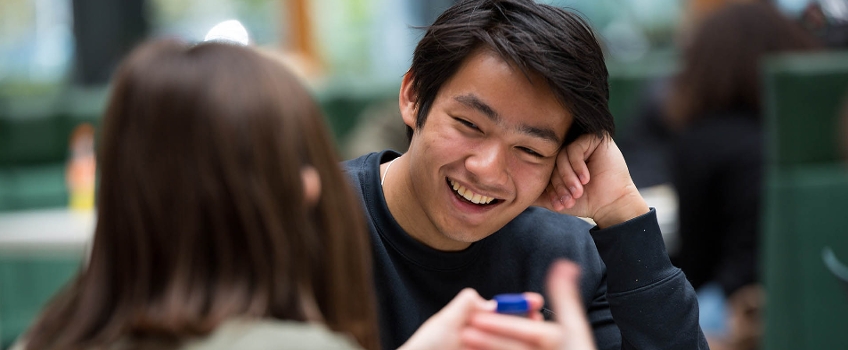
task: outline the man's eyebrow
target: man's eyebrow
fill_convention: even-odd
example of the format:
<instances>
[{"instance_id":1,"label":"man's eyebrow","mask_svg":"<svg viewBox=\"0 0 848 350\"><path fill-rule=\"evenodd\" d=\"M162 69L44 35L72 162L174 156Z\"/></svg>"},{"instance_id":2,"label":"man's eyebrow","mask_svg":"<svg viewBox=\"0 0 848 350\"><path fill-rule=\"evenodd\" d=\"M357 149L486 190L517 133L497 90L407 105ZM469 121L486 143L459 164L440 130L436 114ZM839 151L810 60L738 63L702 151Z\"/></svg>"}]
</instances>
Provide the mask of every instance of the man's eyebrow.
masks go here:
<instances>
[{"instance_id":1,"label":"man's eyebrow","mask_svg":"<svg viewBox=\"0 0 848 350\"><path fill-rule=\"evenodd\" d=\"M558 137L554 131L548 128L540 128L527 125L522 125L518 128L520 132L534 136L545 140L553 143L559 146L562 144L562 140Z\"/></svg>"},{"instance_id":2,"label":"man's eyebrow","mask_svg":"<svg viewBox=\"0 0 848 350\"><path fill-rule=\"evenodd\" d=\"M472 94L467 94L454 97L456 101L461 103L480 112L493 121L497 123L501 121L501 119L497 112L476 96ZM519 132L533 136L554 143L559 146L563 143L553 130L546 128L541 128L523 124L518 127Z\"/></svg>"},{"instance_id":3,"label":"man's eyebrow","mask_svg":"<svg viewBox=\"0 0 848 350\"><path fill-rule=\"evenodd\" d=\"M465 95L456 96L455 100L482 113L490 119L495 122L500 122L500 116L489 105L485 103L476 96L472 94L467 94Z\"/></svg>"}]
</instances>

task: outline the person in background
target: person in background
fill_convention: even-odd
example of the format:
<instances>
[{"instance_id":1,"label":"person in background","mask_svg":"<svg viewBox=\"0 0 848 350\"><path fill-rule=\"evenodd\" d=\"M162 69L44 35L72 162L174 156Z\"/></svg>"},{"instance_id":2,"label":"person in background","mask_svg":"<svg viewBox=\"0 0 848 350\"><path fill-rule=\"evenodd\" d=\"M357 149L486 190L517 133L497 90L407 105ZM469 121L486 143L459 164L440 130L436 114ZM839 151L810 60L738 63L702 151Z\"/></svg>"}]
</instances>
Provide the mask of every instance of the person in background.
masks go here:
<instances>
[{"instance_id":1,"label":"person in background","mask_svg":"<svg viewBox=\"0 0 848 350\"><path fill-rule=\"evenodd\" d=\"M671 145L672 180L679 197L679 228L681 245L675 261L699 293L702 329L714 340L725 338L737 348L754 348L759 331L758 312L762 297L758 284L758 247L764 160L760 76L760 61L767 55L783 52L812 50L818 47L816 40L799 26L783 16L773 5L758 2L727 5L703 21L693 34L691 43L684 50L682 69L673 79L666 107L669 126L676 133ZM733 307L731 314L734 327L728 327L723 304L726 297ZM731 336L728 331L738 332Z\"/></svg>"},{"instance_id":2,"label":"person in background","mask_svg":"<svg viewBox=\"0 0 848 350\"><path fill-rule=\"evenodd\" d=\"M836 49L844 49L848 48L848 12L844 1L811 0L806 4L796 21L807 30L818 38L823 45L829 48Z\"/></svg>"},{"instance_id":3,"label":"person in background","mask_svg":"<svg viewBox=\"0 0 848 350\"><path fill-rule=\"evenodd\" d=\"M588 24L572 11L527 0L465 0L446 10L426 32L414 51L411 67L401 82L399 108L411 140L406 154L388 151L367 154L343 163L366 209L372 240L382 346L388 349L403 345L463 288L475 288L485 299L501 293L543 292L547 268L558 259L569 259L581 265L581 310L587 314L598 349L703 349L708 346L698 325L695 294L682 272L669 262L654 210L649 208L634 185L621 154L613 139L614 125L608 106L608 75L600 46ZM570 335L547 331L549 325L532 319L487 317L486 339L500 339L497 343L472 342L474 348L497 348L497 344L513 344L527 348L556 348L558 339ZM577 217L593 218L596 227Z\"/></svg>"}]
</instances>

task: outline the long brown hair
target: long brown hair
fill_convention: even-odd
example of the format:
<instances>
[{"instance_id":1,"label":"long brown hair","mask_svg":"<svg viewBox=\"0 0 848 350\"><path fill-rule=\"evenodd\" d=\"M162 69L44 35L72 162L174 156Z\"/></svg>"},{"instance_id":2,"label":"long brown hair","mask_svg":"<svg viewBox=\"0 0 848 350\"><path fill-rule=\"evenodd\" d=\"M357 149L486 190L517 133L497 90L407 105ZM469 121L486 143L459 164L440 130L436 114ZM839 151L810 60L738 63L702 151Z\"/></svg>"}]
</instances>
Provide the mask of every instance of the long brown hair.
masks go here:
<instances>
[{"instance_id":1,"label":"long brown hair","mask_svg":"<svg viewBox=\"0 0 848 350\"><path fill-rule=\"evenodd\" d=\"M696 29L689 46L684 48L683 69L674 79L667 109L671 124L676 127L682 127L695 119L713 112L738 111L750 112L752 116L760 116L760 60L767 54L790 51L808 51L819 46L813 36L784 16L772 4L761 2L727 5L710 16Z\"/></svg>"},{"instance_id":2,"label":"long brown hair","mask_svg":"<svg viewBox=\"0 0 848 350\"><path fill-rule=\"evenodd\" d=\"M204 43L194 46L170 40L149 42L134 50L117 71L105 117L99 160L101 178L98 196L98 217L90 261L73 283L52 301L27 336L29 349L72 349L104 346L120 340L159 339L177 345L181 339L208 334L228 318L264 318L325 323L332 330L350 334L366 349L378 349L376 316L371 283L370 246L359 202L350 191L319 108L303 85L284 67L250 48L220 43ZM308 165L317 169L323 187L319 201L311 205L305 202L300 169Z\"/></svg>"}]
</instances>

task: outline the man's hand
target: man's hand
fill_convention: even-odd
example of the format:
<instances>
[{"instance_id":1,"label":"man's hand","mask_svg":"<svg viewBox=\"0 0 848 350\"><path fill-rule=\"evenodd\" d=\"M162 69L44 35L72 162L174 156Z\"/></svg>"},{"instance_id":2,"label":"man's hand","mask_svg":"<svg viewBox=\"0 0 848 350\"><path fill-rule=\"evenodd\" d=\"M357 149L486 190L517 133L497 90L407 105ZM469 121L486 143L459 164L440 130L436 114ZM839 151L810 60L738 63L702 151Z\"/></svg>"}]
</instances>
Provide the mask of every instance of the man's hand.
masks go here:
<instances>
[{"instance_id":1,"label":"man's hand","mask_svg":"<svg viewBox=\"0 0 848 350\"><path fill-rule=\"evenodd\" d=\"M583 135L559 152L549 185L534 204L554 211L593 219L602 229L647 213L649 208L634 185L623 157L617 146L611 138L602 139L592 135Z\"/></svg>"},{"instance_id":2,"label":"man's hand","mask_svg":"<svg viewBox=\"0 0 848 350\"><path fill-rule=\"evenodd\" d=\"M462 332L462 344L465 349L533 349L558 350L591 350L596 348L589 324L586 318L586 311L581 301L579 287L579 267L572 262L558 261L551 268L548 277L548 291L557 322L541 322L518 317L491 313L479 313L471 317L469 327Z\"/></svg>"}]
</instances>

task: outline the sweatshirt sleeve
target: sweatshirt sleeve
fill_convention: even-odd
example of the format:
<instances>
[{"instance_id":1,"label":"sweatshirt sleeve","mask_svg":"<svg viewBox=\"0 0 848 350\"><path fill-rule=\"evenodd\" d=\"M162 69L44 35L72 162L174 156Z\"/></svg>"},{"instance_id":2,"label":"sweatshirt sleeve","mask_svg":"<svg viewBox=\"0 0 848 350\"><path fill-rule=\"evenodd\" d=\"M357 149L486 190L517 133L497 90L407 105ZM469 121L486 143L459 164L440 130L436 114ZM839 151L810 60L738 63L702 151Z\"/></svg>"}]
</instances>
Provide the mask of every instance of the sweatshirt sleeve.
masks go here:
<instances>
[{"instance_id":1,"label":"sweatshirt sleeve","mask_svg":"<svg viewBox=\"0 0 848 350\"><path fill-rule=\"evenodd\" d=\"M607 269L607 298L612 316L621 333L622 349L709 349L698 322L698 305L695 292L680 269L672 265L666 251L657 220L655 209L651 208L650 212L626 222L604 229L594 228L590 231Z\"/></svg>"}]
</instances>

